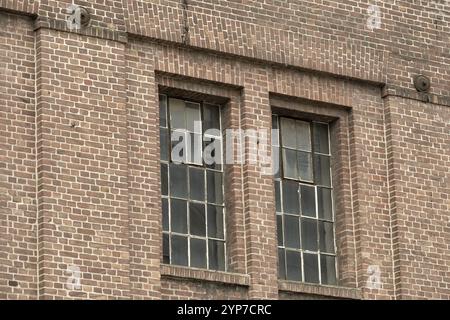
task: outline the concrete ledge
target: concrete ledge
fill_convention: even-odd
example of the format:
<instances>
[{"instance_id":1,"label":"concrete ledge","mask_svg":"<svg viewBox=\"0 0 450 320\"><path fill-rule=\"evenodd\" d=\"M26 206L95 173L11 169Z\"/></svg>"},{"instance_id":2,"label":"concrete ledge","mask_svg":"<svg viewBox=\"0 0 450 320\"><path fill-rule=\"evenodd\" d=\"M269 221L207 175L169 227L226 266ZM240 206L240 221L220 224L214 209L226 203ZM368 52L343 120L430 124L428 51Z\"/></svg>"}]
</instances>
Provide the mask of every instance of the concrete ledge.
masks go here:
<instances>
[{"instance_id":1,"label":"concrete ledge","mask_svg":"<svg viewBox=\"0 0 450 320\"><path fill-rule=\"evenodd\" d=\"M353 288L334 286L330 286L311 284L289 281L281 281L281 279L278 283L279 291L283 291L291 293L298 293L315 295L327 297L332 297L346 299L355 299L357 300L362 299L361 289Z\"/></svg>"},{"instance_id":2,"label":"concrete ledge","mask_svg":"<svg viewBox=\"0 0 450 320\"><path fill-rule=\"evenodd\" d=\"M234 273L215 271L200 269L183 267L179 266L165 265L161 265L161 277L170 278L178 278L184 280L196 280L214 282L225 284L237 285L242 286L249 286L250 282L250 277L247 275Z\"/></svg>"}]
</instances>

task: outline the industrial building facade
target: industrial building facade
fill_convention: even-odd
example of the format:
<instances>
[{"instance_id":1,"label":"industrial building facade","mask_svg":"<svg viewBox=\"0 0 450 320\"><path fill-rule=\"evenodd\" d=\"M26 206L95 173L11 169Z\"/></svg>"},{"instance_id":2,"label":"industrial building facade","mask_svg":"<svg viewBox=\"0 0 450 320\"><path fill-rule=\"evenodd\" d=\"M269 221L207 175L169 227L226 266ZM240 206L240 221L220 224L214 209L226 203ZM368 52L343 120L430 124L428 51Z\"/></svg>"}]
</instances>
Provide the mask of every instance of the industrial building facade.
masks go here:
<instances>
[{"instance_id":1,"label":"industrial building facade","mask_svg":"<svg viewBox=\"0 0 450 320\"><path fill-rule=\"evenodd\" d=\"M450 299L450 2L443 0L262 1L250 0L112 0L94 1L0 0L0 299ZM174 153L180 142L186 147Z\"/></svg>"}]
</instances>

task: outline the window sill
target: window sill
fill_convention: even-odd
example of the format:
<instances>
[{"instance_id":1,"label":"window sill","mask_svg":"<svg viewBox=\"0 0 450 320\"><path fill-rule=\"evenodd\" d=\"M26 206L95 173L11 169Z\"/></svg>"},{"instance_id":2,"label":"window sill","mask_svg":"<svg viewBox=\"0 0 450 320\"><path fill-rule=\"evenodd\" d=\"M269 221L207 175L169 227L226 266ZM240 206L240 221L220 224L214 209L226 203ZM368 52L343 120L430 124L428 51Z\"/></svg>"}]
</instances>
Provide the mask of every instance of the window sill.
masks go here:
<instances>
[{"instance_id":1,"label":"window sill","mask_svg":"<svg viewBox=\"0 0 450 320\"><path fill-rule=\"evenodd\" d=\"M346 299L354 299L358 300L362 298L361 289L336 286L319 285L315 284L309 284L291 281L279 280L278 283L279 290L282 291L292 293L299 293L315 295L327 297L332 297Z\"/></svg>"},{"instance_id":2,"label":"window sill","mask_svg":"<svg viewBox=\"0 0 450 320\"><path fill-rule=\"evenodd\" d=\"M178 278L205 281L212 282L216 282L224 284L228 284L244 286L249 286L250 282L250 279L248 275L227 272L207 270L203 269L192 268L162 264L161 267L161 276L167 278Z\"/></svg>"}]
</instances>

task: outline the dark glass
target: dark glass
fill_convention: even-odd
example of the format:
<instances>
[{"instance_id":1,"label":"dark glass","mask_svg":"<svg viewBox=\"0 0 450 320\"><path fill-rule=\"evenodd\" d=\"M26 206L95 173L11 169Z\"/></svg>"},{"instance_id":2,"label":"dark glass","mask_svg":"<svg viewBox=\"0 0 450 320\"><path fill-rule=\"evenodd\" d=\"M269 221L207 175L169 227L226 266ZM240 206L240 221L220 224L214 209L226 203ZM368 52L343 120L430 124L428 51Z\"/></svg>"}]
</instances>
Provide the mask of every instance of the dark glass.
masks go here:
<instances>
[{"instance_id":1,"label":"dark glass","mask_svg":"<svg viewBox=\"0 0 450 320\"><path fill-rule=\"evenodd\" d=\"M300 186L301 194L301 211L304 216L316 217L316 206L315 191L315 187L311 186L302 185Z\"/></svg>"},{"instance_id":2,"label":"dark glass","mask_svg":"<svg viewBox=\"0 0 450 320\"><path fill-rule=\"evenodd\" d=\"M167 97L164 95L159 95L159 108L160 126L163 127L167 127Z\"/></svg>"},{"instance_id":3,"label":"dark glass","mask_svg":"<svg viewBox=\"0 0 450 320\"><path fill-rule=\"evenodd\" d=\"M165 233L163 235L163 263L168 264L170 263L170 250L169 235Z\"/></svg>"},{"instance_id":4,"label":"dark glass","mask_svg":"<svg viewBox=\"0 0 450 320\"><path fill-rule=\"evenodd\" d=\"M295 216L284 215L284 236L285 246L288 248L292 248L299 249L300 247L300 243L299 218Z\"/></svg>"},{"instance_id":5,"label":"dark glass","mask_svg":"<svg viewBox=\"0 0 450 320\"><path fill-rule=\"evenodd\" d=\"M209 240L208 244L209 258L209 269L224 271L225 269L225 248L224 243L223 241Z\"/></svg>"},{"instance_id":6,"label":"dark glass","mask_svg":"<svg viewBox=\"0 0 450 320\"><path fill-rule=\"evenodd\" d=\"M287 280L300 281L302 280L301 265L301 256L300 252L286 250L286 278Z\"/></svg>"},{"instance_id":7,"label":"dark glass","mask_svg":"<svg viewBox=\"0 0 450 320\"><path fill-rule=\"evenodd\" d=\"M318 204L318 215L320 219L328 220L331 221L333 220L332 205L332 190L328 188L319 187L317 188Z\"/></svg>"},{"instance_id":8,"label":"dark glass","mask_svg":"<svg viewBox=\"0 0 450 320\"><path fill-rule=\"evenodd\" d=\"M187 198L188 194L188 188L187 184L188 180L187 173L187 166L180 164L170 164L170 195L173 197L183 198Z\"/></svg>"},{"instance_id":9,"label":"dark glass","mask_svg":"<svg viewBox=\"0 0 450 320\"><path fill-rule=\"evenodd\" d=\"M277 212L281 212L281 201L280 186L280 182L278 181L274 181L275 193L276 213Z\"/></svg>"},{"instance_id":10,"label":"dark glass","mask_svg":"<svg viewBox=\"0 0 450 320\"><path fill-rule=\"evenodd\" d=\"M322 284L332 285L336 285L337 283L336 275L335 256L322 255L320 256L321 262L321 278Z\"/></svg>"},{"instance_id":11,"label":"dark glass","mask_svg":"<svg viewBox=\"0 0 450 320\"><path fill-rule=\"evenodd\" d=\"M328 126L327 124L317 123L313 123L314 146L314 151L317 153L328 154L330 153L329 148L329 143Z\"/></svg>"},{"instance_id":12,"label":"dark glass","mask_svg":"<svg viewBox=\"0 0 450 320\"><path fill-rule=\"evenodd\" d=\"M298 176L299 179L303 181L312 182L313 180L313 173L312 158L310 153L299 151L297 154Z\"/></svg>"},{"instance_id":13,"label":"dark glass","mask_svg":"<svg viewBox=\"0 0 450 320\"><path fill-rule=\"evenodd\" d=\"M334 244L334 236L333 223L329 222L327 222L319 221L319 237L320 249L322 252L331 253L335 253Z\"/></svg>"},{"instance_id":14,"label":"dark glass","mask_svg":"<svg viewBox=\"0 0 450 320\"><path fill-rule=\"evenodd\" d=\"M298 180L298 176L297 155L297 151L289 149L283 148L283 172L284 178L288 178Z\"/></svg>"},{"instance_id":15,"label":"dark glass","mask_svg":"<svg viewBox=\"0 0 450 320\"><path fill-rule=\"evenodd\" d=\"M207 206L208 220L208 236L212 238L224 239L224 226L223 207L217 206L209 205Z\"/></svg>"},{"instance_id":16,"label":"dark glass","mask_svg":"<svg viewBox=\"0 0 450 320\"><path fill-rule=\"evenodd\" d=\"M280 248L278 250L278 275L279 279L286 279L286 265L285 250Z\"/></svg>"},{"instance_id":17,"label":"dark glass","mask_svg":"<svg viewBox=\"0 0 450 320\"><path fill-rule=\"evenodd\" d=\"M223 202L222 178L222 173L220 172L216 172L207 170L207 198L209 203L222 204Z\"/></svg>"},{"instance_id":18,"label":"dark glass","mask_svg":"<svg viewBox=\"0 0 450 320\"><path fill-rule=\"evenodd\" d=\"M282 215L276 215L277 225L277 232L278 246L282 246L284 245L283 240L283 230Z\"/></svg>"},{"instance_id":19,"label":"dark glass","mask_svg":"<svg viewBox=\"0 0 450 320\"><path fill-rule=\"evenodd\" d=\"M283 200L283 211L284 213L299 214L299 195L298 190L299 186L297 182L289 181L290 180L287 180L283 181L283 190L282 194Z\"/></svg>"},{"instance_id":20,"label":"dark glass","mask_svg":"<svg viewBox=\"0 0 450 320\"><path fill-rule=\"evenodd\" d=\"M305 282L312 283L319 283L319 279L318 260L318 256L319 255L315 254L304 253L303 255L304 263L304 270Z\"/></svg>"},{"instance_id":21,"label":"dark glass","mask_svg":"<svg viewBox=\"0 0 450 320\"><path fill-rule=\"evenodd\" d=\"M204 129L205 131L209 129L215 129L220 130L220 108L217 106L208 104L204 104L204 113L203 118L204 116L203 123Z\"/></svg>"},{"instance_id":22,"label":"dark glass","mask_svg":"<svg viewBox=\"0 0 450 320\"><path fill-rule=\"evenodd\" d=\"M190 230L190 234L200 236L205 236L206 234L205 208L204 204L194 203L190 202L192 203L189 203L189 210Z\"/></svg>"},{"instance_id":23,"label":"dark glass","mask_svg":"<svg viewBox=\"0 0 450 320\"><path fill-rule=\"evenodd\" d=\"M206 240L200 239L191 238L190 241L190 255L191 259L190 264L191 267L202 268L206 268L207 266L206 251Z\"/></svg>"},{"instance_id":24,"label":"dark glass","mask_svg":"<svg viewBox=\"0 0 450 320\"><path fill-rule=\"evenodd\" d=\"M302 218L301 223L302 246L303 250L317 251L318 249L317 226L317 220L314 219Z\"/></svg>"},{"instance_id":25,"label":"dark glass","mask_svg":"<svg viewBox=\"0 0 450 320\"><path fill-rule=\"evenodd\" d=\"M188 264L188 238L182 236L172 235L171 242L171 263L177 265L187 266Z\"/></svg>"},{"instance_id":26,"label":"dark glass","mask_svg":"<svg viewBox=\"0 0 450 320\"><path fill-rule=\"evenodd\" d=\"M166 161L167 161L171 158L168 157L170 156L169 149L170 144L169 142L169 138L168 129L162 128L160 128L160 156L161 160Z\"/></svg>"},{"instance_id":27,"label":"dark glass","mask_svg":"<svg viewBox=\"0 0 450 320\"><path fill-rule=\"evenodd\" d=\"M169 231L169 209L168 200L164 198L162 200L162 217L163 231Z\"/></svg>"},{"instance_id":28,"label":"dark glass","mask_svg":"<svg viewBox=\"0 0 450 320\"><path fill-rule=\"evenodd\" d=\"M200 201L204 201L205 199L205 180L204 176L205 172L204 169L199 169L191 167L189 169L189 173L190 195L190 199Z\"/></svg>"},{"instance_id":29,"label":"dark glass","mask_svg":"<svg viewBox=\"0 0 450 320\"><path fill-rule=\"evenodd\" d=\"M187 226L187 201L175 199L171 199L171 231L174 232L187 234L188 229Z\"/></svg>"},{"instance_id":30,"label":"dark glass","mask_svg":"<svg viewBox=\"0 0 450 320\"><path fill-rule=\"evenodd\" d=\"M314 165L316 184L318 185L331 187L330 164L330 156L316 155L314 157Z\"/></svg>"},{"instance_id":31,"label":"dark glass","mask_svg":"<svg viewBox=\"0 0 450 320\"><path fill-rule=\"evenodd\" d=\"M161 194L167 196L168 194L168 175L167 164L165 164L161 163L160 167L161 179Z\"/></svg>"}]
</instances>

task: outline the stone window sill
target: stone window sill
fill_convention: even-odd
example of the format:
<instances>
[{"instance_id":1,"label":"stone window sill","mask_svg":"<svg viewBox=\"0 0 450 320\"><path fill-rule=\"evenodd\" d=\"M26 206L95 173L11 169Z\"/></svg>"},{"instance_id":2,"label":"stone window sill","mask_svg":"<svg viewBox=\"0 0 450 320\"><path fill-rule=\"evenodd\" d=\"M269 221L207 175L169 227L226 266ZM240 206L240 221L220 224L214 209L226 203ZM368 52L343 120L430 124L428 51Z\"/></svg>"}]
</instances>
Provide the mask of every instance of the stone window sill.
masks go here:
<instances>
[{"instance_id":1,"label":"stone window sill","mask_svg":"<svg viewBox=\"0 0 450 320\"><path fill-rule=\"evenodd\" d=\"M192 268L162 264L161 267L161 276L167 278L178 278L205 281L244 286L249 286L250 280L249 276L244 274L233 273L227 272L207 270L203 269Z\"/></svg>"},{"instance_id":2,"label":"stone window sill","mask_svg":"<svg viewBox=\"0 0 450 320\"><path fill-rule=\"evenodd\" d=\"M279 290L281 291L293 293L299 293L315 295L327 297L332 297L346 299L355 299L357 300L362 298L360 289L336 286L319 285L315 284L309 284L291 281L279 280L278 283Z\"/></svg>"}]
</instances>

